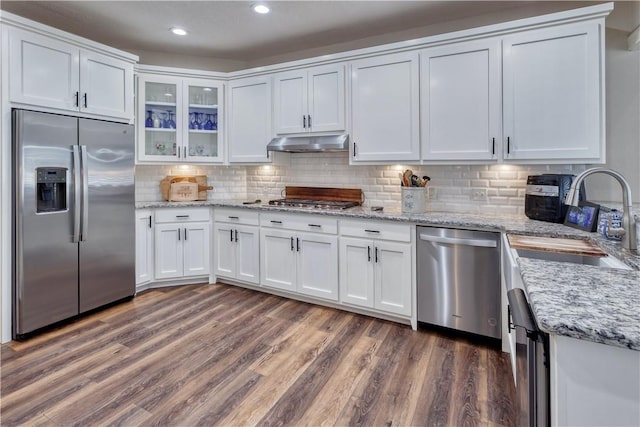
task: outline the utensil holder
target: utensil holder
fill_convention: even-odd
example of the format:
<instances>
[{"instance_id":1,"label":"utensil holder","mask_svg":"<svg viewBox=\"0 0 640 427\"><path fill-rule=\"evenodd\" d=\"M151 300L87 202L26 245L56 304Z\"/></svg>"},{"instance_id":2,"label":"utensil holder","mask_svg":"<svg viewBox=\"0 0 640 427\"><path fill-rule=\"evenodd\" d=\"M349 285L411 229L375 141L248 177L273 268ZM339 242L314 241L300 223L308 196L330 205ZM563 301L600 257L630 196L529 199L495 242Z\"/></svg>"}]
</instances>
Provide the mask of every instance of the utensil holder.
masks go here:
<instances>
[{"instance_id":1,"label":"utensil holder","mask_svg":"<svg viewBox=\"0 0 640 427\"><path fill-rule=\"evenodd\" d=\"M418 214L426 213L427 201L427 187L401 187L401 210L403 213Z\"/></svg>"}]
</instances>

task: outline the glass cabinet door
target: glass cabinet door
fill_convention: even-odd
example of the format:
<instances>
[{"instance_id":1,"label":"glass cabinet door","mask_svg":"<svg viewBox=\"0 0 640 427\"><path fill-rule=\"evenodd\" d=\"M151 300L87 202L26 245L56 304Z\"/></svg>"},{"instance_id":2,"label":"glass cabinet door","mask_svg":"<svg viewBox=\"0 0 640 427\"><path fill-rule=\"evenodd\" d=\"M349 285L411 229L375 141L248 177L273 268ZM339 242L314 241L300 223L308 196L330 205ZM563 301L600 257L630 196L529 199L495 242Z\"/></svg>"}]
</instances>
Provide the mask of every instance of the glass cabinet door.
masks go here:
<instances>
[{"instance_id":1,"label":"glass cabinet door","mask_svg":"<svg viewBox=\"0 0 640 427\"><path fill-rule=\"evenodd\" d=\"M221 150L222 140L220 130L221 113L219 105L222 101L221 85L212 82L202 81L195 82L190 81L185 84L185 95L187 107L186 118L187 134L184 143L189 161L211 162L221 159L222 155Z\"/></svg>"},{"instance_id":2,"label":"glass cabinet door","mask_svg":"<svg viewBox=\"0 0 640 427\"><path fill-rule=\"evenodd\" d=\"M184 157L180 150L180 141L178 137L181 124L179 119L178 102L180 87L179 81L172 82L140 81L144 89L144 117L139 117L139 126L143 127L140 121L144 120L144 145L144 152L142 157L149 160L172 160L173 158Z\"/></svg>"}]
</instances>

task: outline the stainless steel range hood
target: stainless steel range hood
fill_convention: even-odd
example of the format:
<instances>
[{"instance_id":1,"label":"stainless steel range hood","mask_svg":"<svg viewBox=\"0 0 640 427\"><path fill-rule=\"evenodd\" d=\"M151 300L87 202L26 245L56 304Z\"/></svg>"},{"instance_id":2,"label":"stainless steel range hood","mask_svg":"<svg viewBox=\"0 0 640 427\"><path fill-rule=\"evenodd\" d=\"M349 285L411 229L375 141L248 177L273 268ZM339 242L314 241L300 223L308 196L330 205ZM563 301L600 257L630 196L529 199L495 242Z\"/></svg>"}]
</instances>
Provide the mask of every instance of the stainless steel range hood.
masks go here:
<instances>
[{"instance_id":1,"label":"stainless steel range hood","mask_svg":"<svg viewBox=\"0 0 640 427\"><path fill-rule=\"evenodd\" d=\"M267 146L267 151L273 151L297 153L316 152L348 151L349 147L349 134L342 134L340 135L306 136L296 136L278 137L271 140Z\"/></svg>"}]
</instances>

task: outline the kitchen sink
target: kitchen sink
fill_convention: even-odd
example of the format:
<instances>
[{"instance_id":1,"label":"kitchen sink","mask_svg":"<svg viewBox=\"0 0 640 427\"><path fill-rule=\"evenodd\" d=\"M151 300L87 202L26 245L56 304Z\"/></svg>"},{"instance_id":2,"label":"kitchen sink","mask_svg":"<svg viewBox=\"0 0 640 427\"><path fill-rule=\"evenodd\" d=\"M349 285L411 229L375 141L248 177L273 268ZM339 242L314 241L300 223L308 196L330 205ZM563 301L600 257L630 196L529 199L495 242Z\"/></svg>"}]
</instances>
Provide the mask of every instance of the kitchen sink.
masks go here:
<instances>
[{"instance_id":1,"label":"kitchen sink","mask_svg":"<svg viewBox=\"0 0 640 427\"><path fill-rule=\"evenodd\" d=\"M531 258L557 262L564 262L576 264L589 265L611 268L630 270L632 268L613 256L594 256L568 253L526 249L513 249L517 254L518 257L525 258Z\"/></svg>"}]
</instances>

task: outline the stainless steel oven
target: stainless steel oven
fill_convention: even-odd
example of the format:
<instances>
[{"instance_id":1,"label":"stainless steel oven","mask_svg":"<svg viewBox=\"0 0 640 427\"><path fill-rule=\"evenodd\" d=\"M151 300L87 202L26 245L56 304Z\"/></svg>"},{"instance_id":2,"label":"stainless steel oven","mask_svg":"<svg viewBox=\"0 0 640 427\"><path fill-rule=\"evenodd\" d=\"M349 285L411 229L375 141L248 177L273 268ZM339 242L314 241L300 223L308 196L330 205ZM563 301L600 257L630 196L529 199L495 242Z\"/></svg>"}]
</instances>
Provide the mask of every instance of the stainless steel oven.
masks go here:
<instances>
[{"instance_id":1,"label":"stainless steel oven","mask_svg":"<svg viewBox=\"0 0 640 427\"><path fill-rule=\"evenodd\" d=\"M518 411L518 426L546 427L550 425L550 418L549 403L550 399L549 386L549 336L539 329L527 300L525 293L522 289L516 288L507 293L509 304L509 327L514 327L516 335L516 388Z\"/></svg>"}]
</instances>

